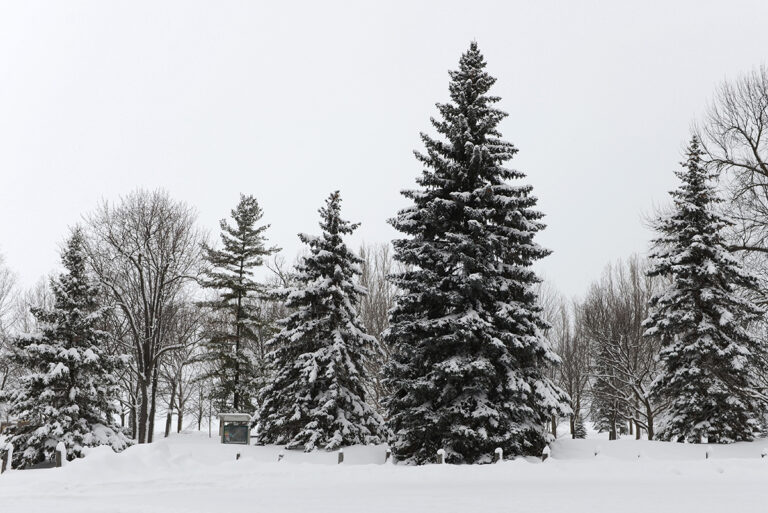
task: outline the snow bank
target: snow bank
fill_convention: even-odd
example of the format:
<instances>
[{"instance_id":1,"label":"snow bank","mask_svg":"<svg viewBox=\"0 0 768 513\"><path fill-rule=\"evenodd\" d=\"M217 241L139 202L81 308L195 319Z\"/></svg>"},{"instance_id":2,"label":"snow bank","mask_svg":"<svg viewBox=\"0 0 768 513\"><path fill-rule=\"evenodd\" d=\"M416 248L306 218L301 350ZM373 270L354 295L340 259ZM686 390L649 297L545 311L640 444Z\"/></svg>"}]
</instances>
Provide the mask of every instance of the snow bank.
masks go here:
<instances>
[{"instance_id":1,"label":"snow bank","mask_svg":"<svg viewBox=\"0 0 768 513\"><path fill-rule=\"evenodd\" d=\"M712 459L704 460L705 446L626 440L560 440L552 444L551 457L545 462L531 458L480 466L433 465L412 467L384 464L385 446L345 448L344 464L337 465L337 452L304 453L273 447L222 445L202 434L182 434L149 445L133 446L118 454L107 447L92 448L86 457L59 469L9 472L0 477L0 507L3 511L114 512L206 513L246 508L250 511L289 513L324 512L472 512L572 512L605 513L666 512L723 513L729 511L756 511L768 501L768 459L759 457L768 441L717 447ZM601 445L600 455L594 457L594 446Z\"/></svg>"}]
</instances>

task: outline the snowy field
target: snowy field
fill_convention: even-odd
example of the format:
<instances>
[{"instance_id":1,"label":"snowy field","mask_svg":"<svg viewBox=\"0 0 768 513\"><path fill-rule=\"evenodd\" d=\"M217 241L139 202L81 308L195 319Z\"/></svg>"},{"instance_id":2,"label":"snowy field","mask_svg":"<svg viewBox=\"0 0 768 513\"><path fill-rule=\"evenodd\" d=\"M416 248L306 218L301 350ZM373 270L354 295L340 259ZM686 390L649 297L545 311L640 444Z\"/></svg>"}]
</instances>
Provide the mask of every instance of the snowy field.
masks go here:
<instances>
[{"instance_id":1,"label":"snowy field","mask_svg":"<svg viewBox=\"0 0 768 513\"><path fill-rule=\"evenodd\" d=\"M493 465L475 466L430 465L417 468L384 464L384 447L357 447L346 449L344 464L336 465L336 453L307 454L288 451L279 463L277 447L225 446L201 432L175 435L151 445L135 446L118 455L105 448L96 449L87 457L59 469L9 472L0 476L0 512L176 512L180 513L238 511L294 513L303 512L470 512L474 511L583 513L730 512L756 512L768 510L768 459L760 456L768 441L717 446L708 459L704 459L707 447L626 439L617 441L562 439L552 445L552 458L544 463L522 459Z\"/></svg>"}]
</instances>

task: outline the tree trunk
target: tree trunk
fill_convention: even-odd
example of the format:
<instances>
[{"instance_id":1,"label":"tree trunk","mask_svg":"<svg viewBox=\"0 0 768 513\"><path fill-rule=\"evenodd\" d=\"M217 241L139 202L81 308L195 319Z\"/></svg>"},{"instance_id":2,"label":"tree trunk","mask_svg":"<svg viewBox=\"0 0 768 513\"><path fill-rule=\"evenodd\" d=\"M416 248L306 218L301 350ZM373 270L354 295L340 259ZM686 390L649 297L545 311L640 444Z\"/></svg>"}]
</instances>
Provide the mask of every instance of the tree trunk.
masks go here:
<instances>
[{"instance_id":1,"label":"tree trunk","mask_svg":"<svg viewBox=\"0 0 768 513\"><path fill-rule=\"evenodd\" d=\"M553 414L551 417L551 431L554 438L557 438L557 431L558 419L557 415Z\"/></svg>"},{"instance_id":2,"label":"tree trunk","mask_svg":"<svg viewBox=\"0 0 768 513\"><path fill-rule=\"evenodd\" d=\"M202 387L200 385L198 402L197 421L198 431L201 431L201 426L204 413L204 407Z\"/></svg>"},{"instance_id":3,"label":"tree trunk","mask_svg":"<svg viewBox=\"0 0 768 513\"><path fill-rule=\"evenodd\" d=\"M177 404L178 402L177 414L178 412L177 421L177 433L181 432L183 428L183 423L184 409L186 401L183 394L184 390L182 382L183 380L179 377L179 386Z\"/></svg>"},{"instance_id":4,"label":"tree trunk","mask_svg":"<svg viewBox=\"0 0 768 513\"><path fill-rule=\"evenodd\" d=\"M130 433L131 431L131 438L135 440L137 437L137 431L136 420L137 410L134 402L131 406L129 412L129 420L128 418Z\"/></svg>"},{"instance_id":5,"label":"tree trunk","mask_svg":"<svg viewBox=\"0 0 768 513\"><path fill-rule=\"evenodd\" d=\"M237 303L237 310L235 318L236 328L235 346L234 393L233 403L235 412L238 412L240 408L240 395L239 391L240 375L240 369L239 362L241 330L242 302L241 294L238 294ZM242 282L242 262L240 276Z\"/></svg>"},{"instance_id":6,"label":"tree trunk","mask_svg":"<svg viewBox=\"0 0 768 513\"><path fill-rule=\"evenodd\" d=\"M654 428L654 416L653 411L650 405L646 404L647 428L648 440L653 440L655 435Z\"/></svg>"},{"instance_id":7,"label":"tree trunk","mask_svg":"<svg viewBox=\"0 0 768 513\"><path fill-rule=\"evenodd\" d=\"M149 398L148 395L148 380L144 380L139 384L141 401L139 408L138 422L138 443L142 444L147 442L147 431L148 409Z\"/></svg>"},{"instance_id":8,"label":"tree trunk","mask_svg":"<svg viewBox=\"0 0 768 513\"><path fill-rule=\"evenodd\" d=\"M139 395L139 381L137 378L135 388L131 390L131 394L129 398L130 402L129 415L129 425L131 432L131 439L136 440L138 436L138 403L137 403Z\"/></svg>"},{"instance_id":9,"label":"tree trunk","mask_svg":"<svg viewBox=\"0 0 768 513\"><path fill-rule=\"evenodd\" d=\"M155 367L152 372L152 377L151 400L149 412L147 440L148 443L152 443L153 439L154 427L156 411L156 398L157 392L158 378L157 367Z\"/></svg>"},{"instance_id":10,"label":"tree trunk","mask_svg":"<svg viewBox=\"0 0 768 513\"><path fill-rule=\"evenodd\" d=\"M176 391L175 383L171 383L171 394L169 402L169 406L167 411L165 428L164 437L167 438L169 437L172 423L172 416L174 408L175 401Z\"/></svg>"}]
</instances>

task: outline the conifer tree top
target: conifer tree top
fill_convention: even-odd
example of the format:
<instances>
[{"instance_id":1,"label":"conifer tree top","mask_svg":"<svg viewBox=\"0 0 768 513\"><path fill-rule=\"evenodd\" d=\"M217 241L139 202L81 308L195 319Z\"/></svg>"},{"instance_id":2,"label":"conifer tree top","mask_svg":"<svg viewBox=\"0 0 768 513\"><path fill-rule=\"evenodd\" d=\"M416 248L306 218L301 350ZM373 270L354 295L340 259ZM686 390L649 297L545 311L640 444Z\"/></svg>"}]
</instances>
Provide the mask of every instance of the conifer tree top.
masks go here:
<instances>
[{"instance_id":1,"label":"conifer tree top","mask_svg":"<svg viewBox=\"0 0 768 513\"><path fill-rule=\"evenodd\" d=\"M472 42L469 49L460 58L458 70L450 71L449 93L451 102L436 104L442 119L431 118L431 122L438 133L444 136L449 144L436 140L423 132L421 136L426 148L426 154L415 152L417 159L434 169L434 173L426 171L417 182L422 186L430 188L444 188L448 190L468 190L484 183L497 185L508 179L524 177L522 173L501 167L502 163L512 158L518 150L510 143L503 140L497 126L508 115L494 106L501 98L487 94L497 80L485 71L486 62L479 50L476 42ZM411 191L405 191L405 195L418 200L418 195ZM451 165L451 160L466 164L459 166Z\"/></svg>"},{"instance_id":2,"label":"conifer tree top","mask_svg":"<svg viewBox=\"0 0 768 513\"><path fill-rule=\"evenodd\" d=\"M728 251L722 230L731 224L715 209L716 204L721 202L711 181L716 177L706 169L702 162L703 151L698 139L694 134L686 150L686 159L675 173L681 183L677 188L669 193L673 200L674 209L669 215L663 216L658 220L656 228L662 234L653 240L654 248L650 255L654 262L649 272L650 276L674 274L681 278L693 278L694 276L680 272L685 265L695 267L710 263L726 266L729 277L727 289L736 284L752 288L755 284L755 278L741 269L738 263ZM702 272L698 278L705 279L708 273Z\"/></svg>"}]
</instances>

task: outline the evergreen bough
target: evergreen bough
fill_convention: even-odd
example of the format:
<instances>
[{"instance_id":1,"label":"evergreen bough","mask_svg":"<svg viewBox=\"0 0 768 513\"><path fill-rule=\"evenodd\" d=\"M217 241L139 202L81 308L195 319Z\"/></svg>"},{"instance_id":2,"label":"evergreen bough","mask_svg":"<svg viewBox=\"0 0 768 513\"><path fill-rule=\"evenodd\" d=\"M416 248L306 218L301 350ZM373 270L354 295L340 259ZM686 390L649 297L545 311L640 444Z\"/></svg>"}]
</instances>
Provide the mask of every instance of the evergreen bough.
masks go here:
<instances>
[{"instance_id":1,"label":"evergreen bough","mask_svg":"<svg viewBox=\"0 0 768 513\"><path fill-rule=\"evenodd\" d=\"M381 441L383 421L366 401L364 395L365 363L378 345L375 338L365 333L357 311L360 296L367 291L355 283L360 271L361 260L348 249L342 238L358 227L340 218L340 197L338 191L330 195L324 208L320 208L322 233L318 238L300 233L300 239L309 246L309 253L296 268L296 287L276 293L293 312L281 322L283 330L269 342L270 351L268 358L272 379L259 395L257 443L285 444L289 448L302 448L308 452L318 448L330 450L353 444L375 444Z\"/></svg>"},{"instance_id":2,"label":"evergreen bough","mask_svg":"<svg viewBox=\"0 0 768 513\"><path fill-rule=\"evenodd\" d=\"M394 241L395 257L406 269L392 278L402 294L391 314L390 327L385 337L394 354L386 369L386 384L394 393L386 401L393 454L398 461L420 464L434 461L437 449L445 449L447 463L491 463L495 448L501 447L506 458L524 454L539 455L550 437L544 426L552 415L570 414L567 395L545 376L545 367L560 362L541 333L547 328L534 288L539 281L531 265L550 253L533 241L537 232L544 228L530 185L516 183L526 175L503 166L518 151L501 137L497 127L507 114L493 107L500 99L487 93L496 80L486 72L484 59L474 41L460 60L458 70L450 72L450 102L436 105L442 117L431 122L443 140L421 134L427 152L415 154L425 168L417 182L420 188L402 192L414 204L400 211L391 224L408 237Z\"/></svg>"}]
</instances>

